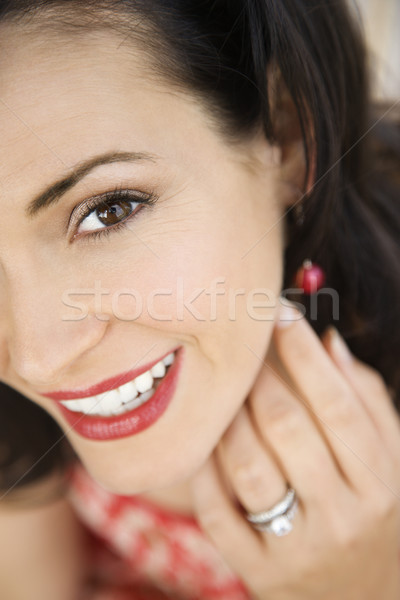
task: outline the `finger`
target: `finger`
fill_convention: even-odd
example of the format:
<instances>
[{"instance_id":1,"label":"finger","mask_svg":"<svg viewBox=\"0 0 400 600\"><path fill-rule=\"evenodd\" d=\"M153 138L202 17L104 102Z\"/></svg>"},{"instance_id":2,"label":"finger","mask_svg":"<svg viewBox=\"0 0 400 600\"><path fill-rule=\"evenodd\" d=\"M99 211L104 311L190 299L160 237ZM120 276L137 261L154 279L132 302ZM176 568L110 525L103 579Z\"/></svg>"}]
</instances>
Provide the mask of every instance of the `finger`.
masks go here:
<instances>
[{"instance_id":1,"label":"finger","mask_svg":"<svg viewBox=\"0 0 400 600\"><path fill-rule=\"evenodd\" d=\"M322 339L324 346L337 366L360 399L378 431L382 441L387 447L391 455L400 461L400 420L387 387L381 375L373 368L357 359L350 351L342 337L334 327L329 327Z\"/></svg>"},{"instance_id":2,"label":"finger","mask_svg":"<svg viewBox=\"0 0 400 600\"><path fill-rule=\"evenodd\" d=\"M298 494L306 512L323 503L327 497L335 497L345 485L337 464L329 448L310 414L293 391L271 365L265 363L253 391L250 404L252 418L263 440L270 446L288 481Z\"/></svg>"},{"instance_id":3,"label":"finger","mask_svg":"<svg viewBox=\"0 0 400 600\"><path fill-rule=\"evenodd\" d=\"M284 475L280 470L277 463L264 443L258 438L257 433L249 417L247 408L243 406L225 433L217 449L219 461L227 475L237 497L244 508L249 512L258 512L269 509L283 498L287 490L287 483Z\"/></svg>"},{"instance_id":4,"label":"finger","mask_svg":"<svg viewBox=\"0 0 400 600\"><path fill-rule=\"evenodd\" d=\"M251 573L257 568L256 561L263 557L263 544L261 536L247 523L238 509L234 506L223 485L214 454L213 454L192 478L190 483L196 517L203 530L209 537L236 573Z\"/></svg>"},{"instance_id":5,"label":"finger","mask_svg":"<svg viewBox=\"0 0 400 600\"><path fill-rule=\"evenodd\" d=\"M389 476L387 454L383 450L378 434L359 398L325 350L318 337L304 318L299 319L297 311L290 309L293 321L291 320L286 306L286 315L284 319L278 317L277 326L274 330L274 338L279 356L291 377L295 382L309 409L317 420L343 472L356 489L368 490L372 476L383 481Z\"/></svg>"}]
</instances>

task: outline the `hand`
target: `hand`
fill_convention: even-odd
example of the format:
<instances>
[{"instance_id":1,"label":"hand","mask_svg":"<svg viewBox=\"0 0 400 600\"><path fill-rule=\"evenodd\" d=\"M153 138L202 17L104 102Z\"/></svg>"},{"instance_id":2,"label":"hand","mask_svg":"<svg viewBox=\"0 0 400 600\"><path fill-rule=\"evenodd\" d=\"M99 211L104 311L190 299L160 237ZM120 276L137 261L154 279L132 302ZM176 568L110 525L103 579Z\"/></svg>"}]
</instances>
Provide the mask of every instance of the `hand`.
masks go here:
<instances>
[{"instance_id":1,"label":"hand","mask_svg":"<svg viewBox=\"0 0 400 600\"><path fill-rule=\"evenodd\" d=\"M276 326L273 339L277 355L265 362L250 396L226 431L215 451L191 481L196 513L199 523L223 556L258 600L398 600L400 596L400 424L387 389L378 373L352 356L341 338L332 331L321 342L305 319L298 312L296 320L283 328ZM292 522L293 530L283 537L253 529L244 516L244 511L257 512L268 509L284 496L288 484L296 490L299 500L299 508Z\"/></svg>"}]
</instances>

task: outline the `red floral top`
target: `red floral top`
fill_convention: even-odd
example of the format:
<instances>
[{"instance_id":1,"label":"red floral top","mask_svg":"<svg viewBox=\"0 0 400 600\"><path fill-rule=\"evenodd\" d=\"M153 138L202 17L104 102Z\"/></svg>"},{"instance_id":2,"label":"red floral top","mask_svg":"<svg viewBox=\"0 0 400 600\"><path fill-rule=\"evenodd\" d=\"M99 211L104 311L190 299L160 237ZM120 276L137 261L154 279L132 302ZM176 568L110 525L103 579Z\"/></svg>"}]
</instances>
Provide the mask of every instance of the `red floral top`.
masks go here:
<instances>
[{"instance_id":1,"label":"red floral top","mask_svg":"<svg viewBox=\"0 0 400 600\"><path fill-rule=\"evenodd\" d=\"M93 576L104 583L107 588L115 586L115 595L103 596L115 600L120 599L134 600L161 596L142 595L137 591L143 586L149 585L161 592L163 597L185 600L249 600L250 596L243 584L229 568L193 518L169 511L139 497L115 495L105 490L91 478L81 465L71 472L70 499L78 517L91 533L91 559Z\"/></svg>"}]
</instances>

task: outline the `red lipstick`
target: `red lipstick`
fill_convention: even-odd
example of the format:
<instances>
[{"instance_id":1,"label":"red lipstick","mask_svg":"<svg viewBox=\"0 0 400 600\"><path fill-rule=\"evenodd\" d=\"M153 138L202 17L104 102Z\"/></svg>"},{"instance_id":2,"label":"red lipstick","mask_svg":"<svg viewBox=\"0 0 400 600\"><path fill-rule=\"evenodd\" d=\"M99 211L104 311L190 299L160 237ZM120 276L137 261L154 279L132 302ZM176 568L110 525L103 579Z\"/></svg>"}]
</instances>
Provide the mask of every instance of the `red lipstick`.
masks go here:
<instances>
[{"instance_id":1,"label":"red lipstick","mask_svg":"<svg viewBox=\"0 0 400 600\"><path fill-rule=\"evenodd\" d=\"M107 417L96 415L88 415L81 412L73 412L63 405L59 400L69 400L88 397L101 394L121 386L149 370L165 356L143 367L136 369L86 388L71 390L56 391L42 395L55 401L64 418L73 429L80 435L88 439L104 441L118 439L136 434L149 427L159 419L166 409L171 401L177 385L182 362L183 349L181 348L175 351L174 363L170 366L149 400L128 412Z\"/></svg>"},{"instance_id":2,"label":"red lipstick","mask_svg":"<svg viewBox=\"0 0 400 600\"><path fill-rule=\"evenodd\" d=\"M139 368L131 370L122 374L113 377L88 387L71 390L64 390L41 394L42 396L50 398L54 400L68 400L88 397L106 393L106 392L121 386L137 377L150 369L161 360L163 360L168 354L167 354L158 359Z\"/></svg>"}]
</instances>

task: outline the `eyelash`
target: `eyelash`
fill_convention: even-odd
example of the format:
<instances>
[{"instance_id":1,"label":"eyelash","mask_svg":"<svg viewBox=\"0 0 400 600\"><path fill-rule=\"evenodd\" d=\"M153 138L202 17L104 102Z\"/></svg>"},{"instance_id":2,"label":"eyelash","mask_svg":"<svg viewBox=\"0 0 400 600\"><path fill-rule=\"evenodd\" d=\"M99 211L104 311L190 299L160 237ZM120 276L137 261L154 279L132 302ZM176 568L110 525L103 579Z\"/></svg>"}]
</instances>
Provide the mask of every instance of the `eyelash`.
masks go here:
<instances>
[{"instance_id":1,"label":"eyelash","mask_svg":"<svg viewBox=\"0 0 400 600\"><path fill-rule=\"evenodd\" d=\"M133 202L138 204L127 217L115 224L90 232L86 232L81 234L77 233L73 234L73 239L77 238L96 241L111 234L126 228L128 223L133 219L142 208L147 206L151 206L156 202L157 198L152 194L126 189L117 188L99 196L94 197L86 201L77 207L73 212L70 218L70 225L72 221L74 230L78 229L80 224L92 213L97 209L101 207L105 207L123 201Z\"/></svg>"}]
</instances>

